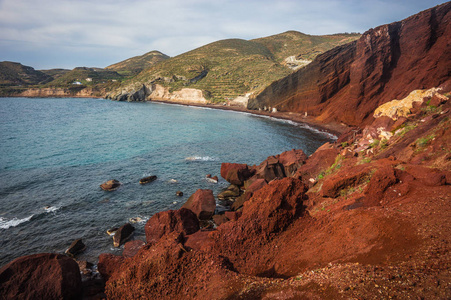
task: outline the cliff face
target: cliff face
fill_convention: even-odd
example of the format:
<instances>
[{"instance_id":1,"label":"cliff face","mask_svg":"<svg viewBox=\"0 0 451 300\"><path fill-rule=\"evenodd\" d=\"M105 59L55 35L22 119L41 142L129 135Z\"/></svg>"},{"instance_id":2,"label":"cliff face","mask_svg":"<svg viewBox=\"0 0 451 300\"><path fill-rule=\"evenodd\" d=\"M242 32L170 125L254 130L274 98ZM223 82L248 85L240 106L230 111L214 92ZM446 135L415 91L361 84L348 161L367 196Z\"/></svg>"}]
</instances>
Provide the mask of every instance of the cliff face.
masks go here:
<instances>
[{"instance_id":1,"label":"cliff face","mask_svg":"<svg viewBox=\"0 0 451 300\"><path fill-rule=\"evenodd\" d=\"M373 120L372 113L379 105L392 100L404 98L411 90L436 87L450 80L451 71L451 48L449 44L451 37L451 3L449 2L410 17L402 21L380 26L365 32L359 40L333 49L319 56L308 66L272 84L255 98L249 101L248 109L276 108L280 111L306 112L323 122L336 121L352 125L368 124Z\"/></svg>"},{"instance_id":2,"label":"cliff face","mask_svg":"<svg viewBox=\"0 0 451 300\"><path fill-rule=\"evenodd\" d=\"M105 93L105 88L30 88L18 94L13 95L15 96L22 97L66 97L87 98L98 98L102 97Z\"/></svg>"}]
</instances>

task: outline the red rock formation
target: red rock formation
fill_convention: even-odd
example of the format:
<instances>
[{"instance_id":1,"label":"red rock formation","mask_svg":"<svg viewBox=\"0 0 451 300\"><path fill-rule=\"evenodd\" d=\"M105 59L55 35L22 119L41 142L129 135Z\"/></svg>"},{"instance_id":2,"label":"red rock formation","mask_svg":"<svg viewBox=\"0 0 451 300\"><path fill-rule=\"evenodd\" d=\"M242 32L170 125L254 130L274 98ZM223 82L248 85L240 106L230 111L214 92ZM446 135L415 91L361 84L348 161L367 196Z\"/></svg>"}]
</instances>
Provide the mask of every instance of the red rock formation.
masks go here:
<instances>
[{"instance_id":1,"label":"red rock formation","mask_svg":"<svg viewBox=\"0 0 451 300\"><path fill-rule=\"evenodd\" d=\"M412 90L436 87L450 80L451 54L449 43L451 36L451 3L448 2L410 17L402 21L380 26L365 32L359 40L333 49L317 57L312 63L287 77L273 83L255 98L249 101L248 108L253 109L276 107L278 111L308 112L322 122L337 121L350 125L369 124L373 119L372 114L375 108L384 103L396 99L401 99L408 95Z\"/></svg>"},{"instance_id":2,"label":"red rock formation","mask_svg":"<svg viewBox=\"0 0 451 300\"><path fill-rule=\"evenodd\" d=\"M192 194L181 208L186 208L194 212L197 217L201 220L207 220L212 217L214 213L216 208L216 204L214 196L212 190L206 189L198 189L193 195Z\"/></svg>"},{"instance_id":3,"label":"red rock formation","mask_svg":"<svg viewBox=\"0 0 451 300\"><path fill-rule=\"evenodd\" d=\"M188 235L193 233L199 230L199 222L197 216L190 210L186 208L182 208L178 210L171 210L160 212L152 216L148 221L145 226L145 230L147 243L152 244L156 243L163 236L172 232L182 233Z\"/></svg>"},{"instance_id":4,"label":"red rock formation","mask_svg":"<svg viewBox=\"0 0 451 300\"><path fill-rule=\"evenodd\" d=\"M246 164L226 163L222 163L221 166L221 176L230 183L235 185L242 186L246 180L250 178L253 174L253 171L249 169L249 168Z\"/></svg>"},{"instance_id":5,"label":"red rock formation","mask_svg":"<svg viewBox=\"0 0 451 300\"><path fill-rule=\"evenodd\" d=\"M82 285L79 266L73 259L57 254L43 253L21 257L11 262L0 269L0 299L80 299L82 294Z\"/></svg>"}]
</instances>

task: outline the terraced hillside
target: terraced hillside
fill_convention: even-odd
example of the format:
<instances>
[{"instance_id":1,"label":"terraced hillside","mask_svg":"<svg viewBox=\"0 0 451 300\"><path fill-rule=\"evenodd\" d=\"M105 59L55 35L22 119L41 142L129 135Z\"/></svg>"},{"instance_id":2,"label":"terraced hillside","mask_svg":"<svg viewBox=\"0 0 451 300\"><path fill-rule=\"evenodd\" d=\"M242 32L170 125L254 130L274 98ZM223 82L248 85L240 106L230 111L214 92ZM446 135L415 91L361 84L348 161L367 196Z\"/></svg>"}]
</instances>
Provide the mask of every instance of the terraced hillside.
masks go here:
<instances>
[{"instance_id":1,"label":"terraced hillside","mask_svg":"<svg viewBox=\"0 0 451 300\"><path fill-rule=\"evenodd\" d=\"M56 79L52 81L47 84L48 87L63 87L72 85L76 83L83 85L90 86L105 83L109 81L118 81L123 79L123 76L114 71L97 68L77 67L70 71L59 75Z\"/></svg>"},{"instance_id":2,"label":"terraced hillside","mask_svg":"<svg viewBox=\"0 0 451 300\"><path fill-rule=\"evenodd\" d=\"M116 92L111 94L110 98L117 99L126 91L132 95L144 85L150 87L154 84L159 84L168 88L171 92L187 87L202 90L205 98L213 102L223 102L247 93L259 92L272 82L286 76L292 72L284 61L287 57L294 56L304 60L311 59L324 51L347 42L357 39L360 35L356 34L340 34L328 36L311 36L293 31L273 36L254 40L228 39L215 42L161 62L143 71L135 77L125 82Z\"/></svg>"},{"instance_id":3,"label":"terraced hillside","mask_svg":"<svg viewBox=\"0 0 451 300\"><path fill-rule=\"evenodd\" d=\"M143 70L152 66L169 58L170 57L158 51L152 51L142 55L133 57L109 66L104 69L115 71L123 75L129 76L135 75L139 73Z\"/></svg>"}]
</instances>

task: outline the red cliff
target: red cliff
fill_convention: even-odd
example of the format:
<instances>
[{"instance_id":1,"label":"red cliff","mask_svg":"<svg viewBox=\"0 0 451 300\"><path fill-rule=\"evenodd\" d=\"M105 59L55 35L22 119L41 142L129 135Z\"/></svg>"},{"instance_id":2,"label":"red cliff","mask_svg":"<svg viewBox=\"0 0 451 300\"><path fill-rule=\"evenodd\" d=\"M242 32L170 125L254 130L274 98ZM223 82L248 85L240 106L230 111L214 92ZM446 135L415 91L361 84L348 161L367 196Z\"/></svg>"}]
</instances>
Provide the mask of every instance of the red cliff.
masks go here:
<instances>
[{"instance_id":1,"label":"red cliff","mask_svg":"<svg viewBox=\"0 0 451 300\"><path fill-rule=\"evenodd\" d=\"M275 108L279 111L305 112L323 122L337 121L350 125L361 125L370 123L373 119L372 114L375 108L384 103L396 99L401 99L408 95L412 90L436 87L450 80L451 60L451 48L449 44L451 37L451 1L400 21L372 29L364 33L359 40L333 49L317 57L311 64L287 77L273 83L248 104L248 109L264 109Z\"/></svg>"}]
</instances>

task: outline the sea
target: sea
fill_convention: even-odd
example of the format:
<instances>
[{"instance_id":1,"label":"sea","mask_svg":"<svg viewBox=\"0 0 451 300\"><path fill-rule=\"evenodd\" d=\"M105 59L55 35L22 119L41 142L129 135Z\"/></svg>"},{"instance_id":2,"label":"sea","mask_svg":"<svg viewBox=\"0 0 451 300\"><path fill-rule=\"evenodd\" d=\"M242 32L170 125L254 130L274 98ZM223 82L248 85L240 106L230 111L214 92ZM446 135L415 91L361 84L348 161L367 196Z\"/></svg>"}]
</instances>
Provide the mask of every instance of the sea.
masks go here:
<instances>
[{"instance_id":1,"label":"sea","mask_svg":"<svg viewBox=\"0 0 451 300\"><path fill-rule=\"evenodd\" d=\"M258 164L269 156L293 149L302 149L308 156L324 143L333 140L334 136L297 123L239 112L150 102L119 102L101 99L53 98L0 98L0 267L20 256L45 252L63 253L74 240L81 238L87 248L77 259L96 262L101 253L121 254L123 247L115 248L107 230L131 222L136 229L134 239L145 240L144 225L153 214L165 210L180 208L192 193L199 189L212 189L215 196L229 185L222 177L216 185L205 178L207 174L220 177L220 167L222 162ZM99 185L110 179L117 179L123 184L115 192L103 191ZM156 174L157 180L144 186L139 184L140 178ZM177 191L183 191L184 197L175 196ZM225 209L218 204L218 210Z\"/></svg>"}]
</instances>

